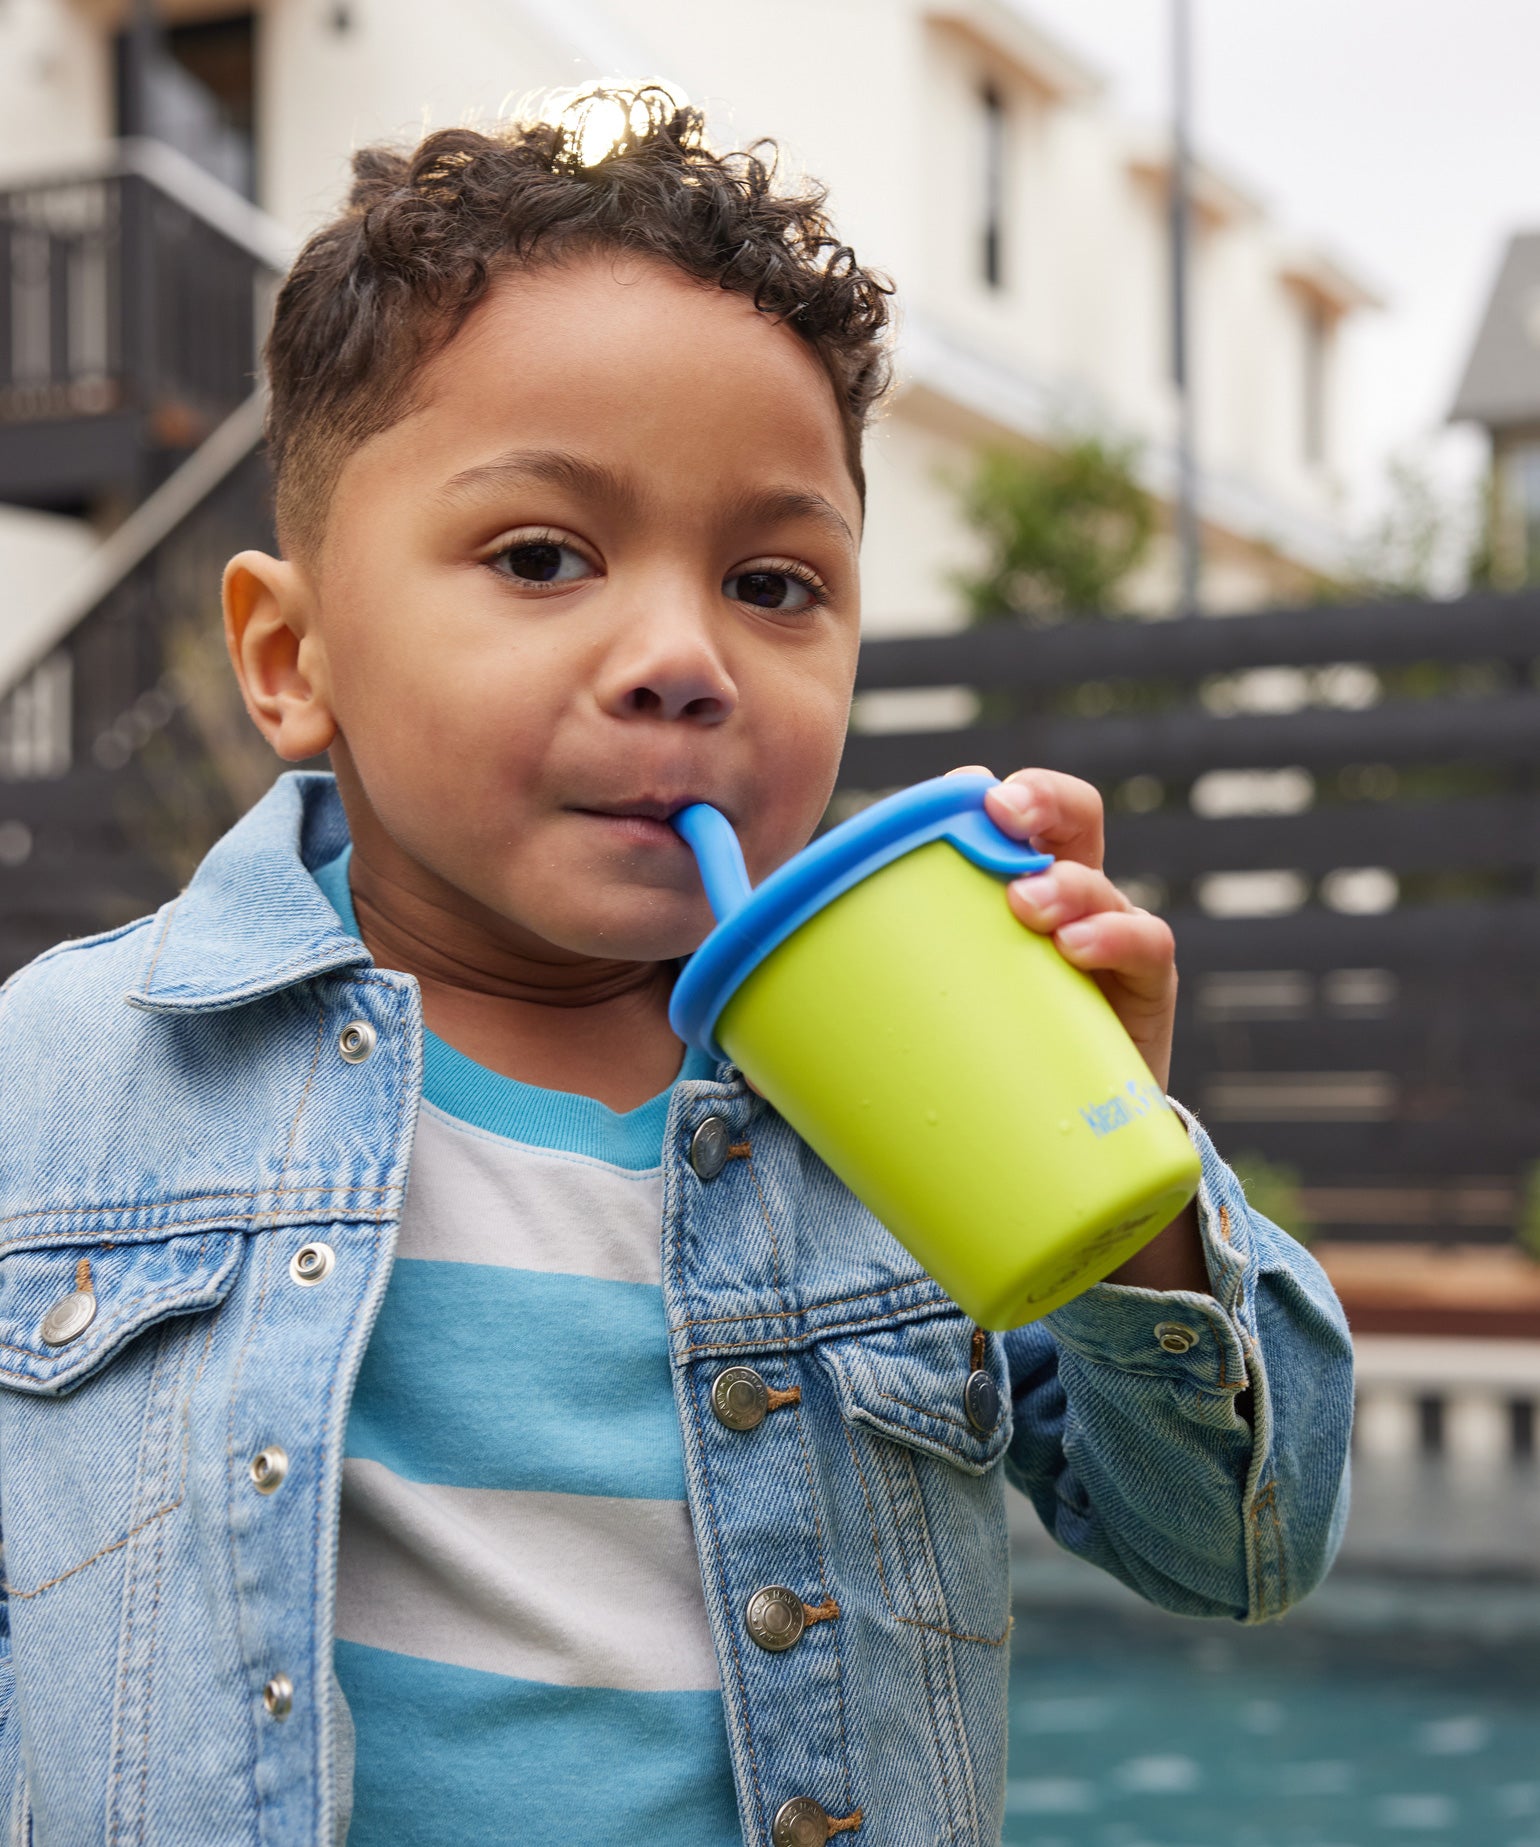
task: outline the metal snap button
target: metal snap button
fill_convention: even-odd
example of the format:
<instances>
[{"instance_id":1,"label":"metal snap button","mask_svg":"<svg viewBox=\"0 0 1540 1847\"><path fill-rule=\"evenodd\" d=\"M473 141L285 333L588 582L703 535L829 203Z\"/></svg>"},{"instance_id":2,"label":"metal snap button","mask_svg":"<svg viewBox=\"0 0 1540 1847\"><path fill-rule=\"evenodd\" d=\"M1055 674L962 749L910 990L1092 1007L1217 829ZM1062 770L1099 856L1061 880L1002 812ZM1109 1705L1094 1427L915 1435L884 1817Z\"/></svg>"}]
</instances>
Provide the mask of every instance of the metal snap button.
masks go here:
<instances>
[{"instance_id":1,"label":"metal snap button","mask_svg":"<svg viewBox=\"0 0 1540 1847\"><path fill-rule=\"evenodd\" d=\"M272 1494L282 1485L289 1468L289 1459L285 1450L278 1445L269 1445L253 1457L249 1465L250 1478L257 1491L265 1495Z\"/></svg>"},{"instance_id":2,"label":"metal snap button","mask_svg":"<svg viewBox=\"0 0 1540 1847\"><path fill-rule=\"evenodd\" d=\"M377 1046L377 1034L373 1025L363 1020L354 1020L347 1023L340 1031L337 1042L340 1054L345 1061L354 1064L361 1063L368 1059Z\"/></svg>"},{"instance_id":3,"label":"metal snap button","mask_svg":"<svg viewBox=\"0 0 1540 1847\"><path fill-rule=\"evenodd\" d=\"M817 1802L808 1797L799 1797L785 1803L776 1813L772 1827L772 1847L823 1847L830 1837L830 1818Z\"/></svg>"},{"instance_id":4,"label":"metal snap button","mask_svg":"<svg viewBox=\"0 0 1540 1847\"><path fill-rule=\"evenodd\" d=\"M303 1246L291 1259L289 1270L292 1281L302 1286L312 1286L324 1280L333 1270L336 1260L335 1251L327 1244L319 1241Z\"/></svg>"},{"instance_id":5,"label":"metal snap button","mask_svg":"<svg viewBox=\"0 0 1540 1847\"><path fill-rule=\"evenodd\" d=\"M689 1147L689 1162L699 1178L706 1182L714 1179L726 1164L730 1143L730 1132L724 1119L713 1115L704 1119L694 1132Z\"/></svg>"},{"instance_id":6,"label":"metal snap button","mask_svg":"<svg viewBox=\"0 0 1540 1847\"><path fill-rule=\"evenodd\" d=\"M767 1652L785 1652L801 1639L806 1627L806 1612L801 1598L785 1586L769 1586L757 1590L748 1601L745 1620L750 1637Z\"/></svg>"},{"instance_id":7,"label":"metal snap button","mask_svg":"<svg viewBox=\"0 0 1540 1847\"><path fill-rule=\"evenodd\" d=\"M268 1714L276 1720L283 1720L291 1713L293 1706L294 1686L287 1674L281 1672L274 1675L266 1684L263 1691L263 1703Z\"/></svg>"},{"instance_id":8,"label":"metal snap button","mask_svg":"<svg viewBox=\"0 0 1540 1847\"><path fill-rule=\"evenodd\" d=\"M1155 1336L1162 1349L1173 1354L1185 1353L1198 1343L1199 1336L1197 1332L1181 1323L1159 1323L1154 1330Z\"/></svg>"},{"instance_id":9,"label":"metal snap button","mask_svg":"<svg viewBox=\"0 0 1540 1847\"><path fill-rule=\"evenodd\" d=\"M964 1406L969 1423L980 1435L987 1435L996 1427L1000 1414L1000 1393L993 1377L983 1370L974 1370L967 1379L964 1390Z\"/></svg>"},{"instance_id":10,"label":"metal snap button","mask_svg":"<svg viewBox=\"0 0 1540 1847\"><path fill-rule=\"evenodd\" d=\"M54 1303L44 1315L40 1329L42 1341L51 1346L63 1346L77 1339L94 1321L97 1311L97 1298L92 1291L76 1290Z\"/></svg>"},{"instance_id":11,"label":"metal snap button","mask_svg":"<svg viewBox=\"0 0 1540 1847\"><path fill-rule=\"evenodd\" d=\"M751 1367L731 1366L718 1373L712 1384L710 1398L713 1411L719 1422L731 1430L743 1432L754 1429L763 1421L768 1409L768 1387L760 1374Z\"/></svg>"}]
</instances>

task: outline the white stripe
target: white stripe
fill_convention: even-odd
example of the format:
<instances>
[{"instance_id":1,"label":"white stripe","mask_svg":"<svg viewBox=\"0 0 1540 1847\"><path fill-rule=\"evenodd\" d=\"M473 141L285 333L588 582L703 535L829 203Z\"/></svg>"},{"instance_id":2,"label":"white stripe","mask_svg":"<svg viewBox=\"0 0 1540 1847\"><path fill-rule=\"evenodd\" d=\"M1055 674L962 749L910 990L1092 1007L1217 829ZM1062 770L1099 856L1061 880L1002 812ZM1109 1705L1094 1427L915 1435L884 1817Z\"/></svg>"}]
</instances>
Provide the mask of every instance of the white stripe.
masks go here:
<instances>
[{"instance_id":1,"label":"white stripe","mask_svg":"<svg viewBox=\"0 0 1540 1847\"><path fill-rule=\"evenodd\" d=\"M643 1690L714 1690L719 1682L688 1509L684 1502L461 1488L406 1482L377 1462L352 1458L345 1462L337 1599L337 1638L407 1655L552 1684Z\"/></svg>"},{"instance_id":2,"label":"white stripe","mask_svg":"<svg viewBox=\"0 0 1540 1847\"><path fill-rule=\"evenodd\" d=\"M660 1169L633 1172L575 1154L535 1148L484 1132L425 1103L420 1114L397 1252L398 1257L495 1265L658 1285L661 1281L660 1253L662 1182Z\"/></svg>"}]
</instances>

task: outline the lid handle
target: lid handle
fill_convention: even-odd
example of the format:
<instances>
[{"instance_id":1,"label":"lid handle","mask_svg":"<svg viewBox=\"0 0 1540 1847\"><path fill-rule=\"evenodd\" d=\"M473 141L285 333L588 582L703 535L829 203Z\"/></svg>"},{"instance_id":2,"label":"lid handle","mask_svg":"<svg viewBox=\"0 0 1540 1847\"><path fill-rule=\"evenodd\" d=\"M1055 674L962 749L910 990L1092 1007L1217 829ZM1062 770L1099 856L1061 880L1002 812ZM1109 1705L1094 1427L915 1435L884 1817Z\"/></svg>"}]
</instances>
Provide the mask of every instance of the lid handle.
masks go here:
<instances>
[{"instance_id":1,"label":"lid handle","mask_svg":"<svg viewBox=\"0 0 1540 1847\"><path fill-rule=\"evenodd\" d=\"M753 893L740 843L729 820L710 804L698 803L687 807L670 817L670 822L695 855L707 898L717 922L722 922L741 907Z\"/></svg>"}]
</instances>

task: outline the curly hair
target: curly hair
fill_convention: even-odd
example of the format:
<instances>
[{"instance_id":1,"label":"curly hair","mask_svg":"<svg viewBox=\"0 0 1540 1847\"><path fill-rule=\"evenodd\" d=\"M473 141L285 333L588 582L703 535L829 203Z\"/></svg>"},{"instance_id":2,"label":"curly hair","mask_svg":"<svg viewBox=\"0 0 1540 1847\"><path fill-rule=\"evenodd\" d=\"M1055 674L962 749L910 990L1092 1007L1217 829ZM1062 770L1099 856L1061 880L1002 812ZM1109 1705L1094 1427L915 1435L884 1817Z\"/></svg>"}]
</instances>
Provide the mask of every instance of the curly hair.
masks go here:
<instances>
[{"instance_id":1,"label":"curly hair","mask_svg":"<svg viewBox=\"0 0 1540 1847\"><path fill-rule=\"evenodd\" d=\"M279 291L263 354L270 386L266 431L280 541L290 553L318 549L337 476L350 453L412 410L414 385L425 362L446 346L493 282L508 272L603 248L657 257L702 282L749 297L757 310L791 327L813 350L834 387L853 479L865 499L860 443L873 408L890 382L888 280L860 266L825 216L826 189L811 183L781 188L774 142L720 155L707 146L701 113L650 87L634 90L591 89L554 119L500 123L489 133L461 127L432 133L410 152L378 144L355 153L351 192L344 210L308 240ZM584 134L601 107L625 126L598 162L584 162Z\"/></svg>"}]
</instances>

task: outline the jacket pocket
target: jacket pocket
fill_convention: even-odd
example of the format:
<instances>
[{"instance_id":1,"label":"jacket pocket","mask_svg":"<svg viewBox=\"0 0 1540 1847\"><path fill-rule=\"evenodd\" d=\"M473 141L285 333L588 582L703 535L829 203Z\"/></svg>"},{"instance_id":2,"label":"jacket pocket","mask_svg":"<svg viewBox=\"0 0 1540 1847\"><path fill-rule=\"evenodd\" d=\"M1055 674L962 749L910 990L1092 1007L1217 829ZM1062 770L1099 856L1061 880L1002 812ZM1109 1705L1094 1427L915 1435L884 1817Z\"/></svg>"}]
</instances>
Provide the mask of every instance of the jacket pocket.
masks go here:
<instances>
[{"instance_id":1,"label":"jacket pocket","mask_svg":"<svg viewBox=\"0 0 1540 1847\"><path fill-rule=\"evenodd\" d=\"M31 1394L61 1395L70 1391L140 1333L159 1322L219 1304L232 1286L245 1242L244 1232L201 1232L129 1244L82 1244L13 1249L0 1253L0 1386Z\"/></svg>"},{"instance_id":2,"label":"jacket pocket","mask_svg":"<svg viewBox=\"0 0 1540 1847\"><path fill-rule=\"evenodd\" d=\"M818 1355L834 1378L851 1467L869 1526L881 1594L896 1620L994 1647L1004 1643L1009 1629L1009 1552L1001 1462L1011 1437L1011 1403L1003 1346L998 1335L978 1335L971 1322L953 1312L820 1347ZM968 1386L975 1371L984 1373L989 1384Z\"/></svg>"},{"instance_id":3,"label":"jacket pocket","mask_svg":"<svg viewBox=\"0 0 1540 1847\"><path fill-rule=\"evenodd\" d=\"M133 1243L86 1243L13 1248L0 1253L0 1505L3 1509L5 1592L21 1601L61 1588L89 1565L116 1555L135 1535L180 1506L185 1491L190 1390L212 1327L210 1315L234 1286L247 1240L242 1231L211 1231Z\"/></svg>"}]
</instances>

